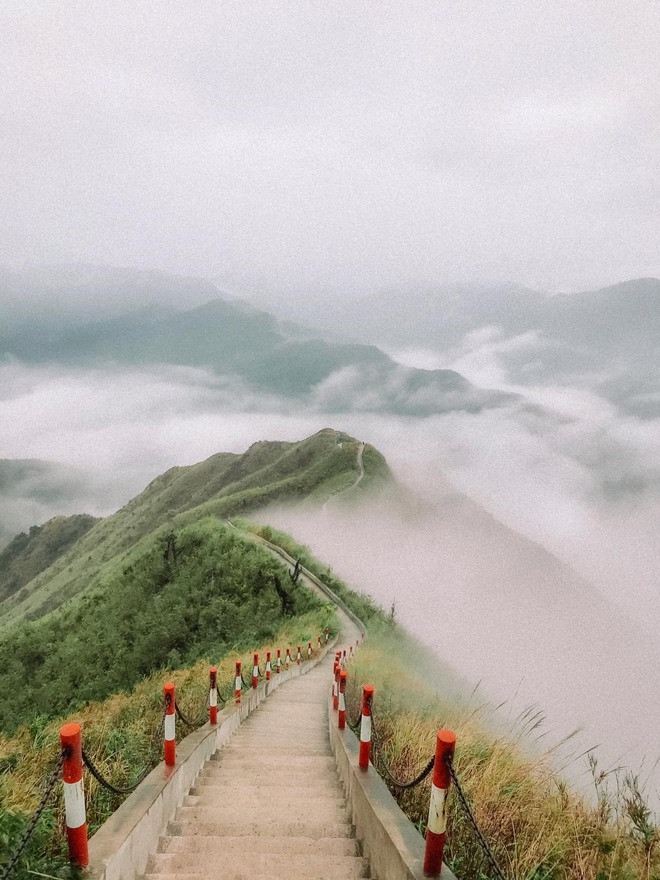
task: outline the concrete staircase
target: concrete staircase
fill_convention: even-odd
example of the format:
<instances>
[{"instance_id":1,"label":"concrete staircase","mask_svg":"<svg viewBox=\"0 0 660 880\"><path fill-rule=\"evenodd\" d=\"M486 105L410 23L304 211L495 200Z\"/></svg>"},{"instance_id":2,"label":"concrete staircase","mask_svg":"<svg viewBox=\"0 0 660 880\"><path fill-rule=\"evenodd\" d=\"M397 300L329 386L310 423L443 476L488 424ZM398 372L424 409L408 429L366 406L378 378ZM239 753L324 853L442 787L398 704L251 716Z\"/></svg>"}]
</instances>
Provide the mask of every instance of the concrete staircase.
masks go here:
<instances>
[{"instance_id":1,"label":"concrete staircase","mask_svg":"<svg viewBox=\"0 0 660 880\"><path fill-rule=\"evenodd\" d=\"M331 679L331 654L305 675L278 688L240 727L229 742L208 761L160 843L147 866L146 880L304 880L351 880L369 876L369 862L361 856L347 816L344 794L337 776L327 730L327 702Z\"/></svg>"}]
</instances>

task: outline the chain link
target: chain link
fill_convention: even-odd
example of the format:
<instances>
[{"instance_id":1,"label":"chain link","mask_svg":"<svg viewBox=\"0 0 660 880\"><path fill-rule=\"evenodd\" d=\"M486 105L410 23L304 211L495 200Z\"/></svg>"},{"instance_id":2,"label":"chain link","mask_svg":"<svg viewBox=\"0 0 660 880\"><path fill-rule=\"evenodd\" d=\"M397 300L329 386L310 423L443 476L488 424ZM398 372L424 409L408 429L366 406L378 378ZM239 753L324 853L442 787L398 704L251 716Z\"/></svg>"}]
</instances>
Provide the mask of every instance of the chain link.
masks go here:
<instances>
[{"instance_id":1,"label":"chain link","mask_svg":"<svg viewBox=\"0 0 660 880\"><path fill-rule=\"evenodd\" d=\"M177 702L175 705L176 714L185 725L192 729L195 729L205 722L207 715L206 704L198 714L195 721L191 721L184 715Z\"/></svg>"},{"instance_id":2,"label":"chain link","mask_svg":"<svg viewBox=\"0 0 660 880\"><path fill-rule=\"evenodd\" d=\"M39 805L26 826L17 843L12 856L0 875L0 880L7 880L16 867L25 848L40 818L44 811L51 794L60 777L62 765L67 753L63 749L57 762L45 786Z\"/></svg>"},{"instance_id":3,"label":"chain link","mask_svg":"<svg viewBox=\"0 0 660 880\"><path fill-rule=\"evenodd\" d=\"M133 792L144 780L151 771L152 767L146 766L135 781L128 786L122 787L116 786L108 781L83 749L82 754L83 761L92 775L102 787L118 795L127 795Z\"/></svg>"},{"instance_id":4,"label":"chain link","mask_svg":"<svg viewBox=\"0 0 660 880\"><path fill-rule=\"evenodd\" d=\"M470 824L474 832L486 858L495 876L500 880L507 880L506 876L502 871L494 856L494 855L479 826L470 807L469 803L460 783L454 768L451 754L449 754L446 761L448 769L457 793Z\"/></svg>"},{"instance_id":5,"label":"chain link","mask_svg":"<svg viewBox=\"0 0 660 880\"><path fill-rule=\"evenodd\" d=\"M433 768L435 756L432 756L426 765L416 777L409 781L404 782L396 778L385 763L383 758L381 745L378 740L374 716L372 711L371 717L372 719L372 740L374 748L374 765L387 781L400 790L406 790L414 788L418 785L429 775Z\"/></svg>"}]
</instances>

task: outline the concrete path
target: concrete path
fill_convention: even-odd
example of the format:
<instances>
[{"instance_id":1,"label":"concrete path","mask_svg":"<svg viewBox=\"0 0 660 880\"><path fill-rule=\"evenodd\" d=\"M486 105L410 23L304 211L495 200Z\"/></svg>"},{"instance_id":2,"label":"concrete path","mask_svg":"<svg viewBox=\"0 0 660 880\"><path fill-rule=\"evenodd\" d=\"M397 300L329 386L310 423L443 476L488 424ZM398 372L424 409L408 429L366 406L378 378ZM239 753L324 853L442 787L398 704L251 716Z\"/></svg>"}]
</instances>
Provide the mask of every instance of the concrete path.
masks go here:
<instances>
[{"instance_id":1,"label":"concrete path","mask_svg":"<svg viewBox=\"0 0 660 880\"><path fill-rule=\"evenodd\" d=\"M239 728L230 741L208 761L159 845L158 852L149 858L146 880L322 880L347 880L369 876L369 863L361 856L348 819L343 791L338 779L328 737L327 712L334 651L310 672L278 688ZM353 624L342 614L344 640L354 644L359 635Z\"/></svg>"}]
</instances>

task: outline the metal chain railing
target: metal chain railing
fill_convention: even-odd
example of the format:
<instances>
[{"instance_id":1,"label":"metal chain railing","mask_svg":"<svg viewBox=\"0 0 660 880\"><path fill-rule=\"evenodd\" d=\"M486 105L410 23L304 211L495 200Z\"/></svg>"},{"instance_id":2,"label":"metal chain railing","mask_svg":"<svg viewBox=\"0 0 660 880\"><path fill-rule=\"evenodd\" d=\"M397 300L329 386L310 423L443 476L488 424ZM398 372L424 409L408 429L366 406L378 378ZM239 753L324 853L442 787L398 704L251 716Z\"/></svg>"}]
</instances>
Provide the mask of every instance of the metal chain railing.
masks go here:
<instances>
[{"instance_id":1,"label":"metal chain railing","mask_svg":"<svg viewBox=\"0 0 660 880\"><path fill-rule=\"evenodd\" d=\"M470 824L495 877L499 880L507 880L506 876L501 869L475 818L457 775L453 766L454 765L450 754L447 759L447 766L458 796Z\"/></svg>"},{"instance_id":2,"label":"metal chain railing","mask_svg":"<svg viewBox=\"0 0 660 880\"><path fill-rule=\"evenodd\" d=\"M175 701L175 710L177 715L184 725L185 725L192 729L196 728L206 721L207 717L207 708L206 703L194 721L190 721L183 712L180 707L178 701Z\"/></svg>"},{"instance_id":3,"label":"metal chain railing","mask_svg":"<svg viewBox=\"0 0 660 880\"><path fill-rule=\"evenodd\" d=\"M385 762L382 752L382 746L377 734L375 721L372 710L371 714L372 724L372 740L374 748L374 764L380 773L385 776L386 780L398 789L403 791L414 788L422 782L431 773L434 764L435 756L433 755L418 775L411 780L407 781L403 781L395 777Z\"/></svg>"},{"instance_id":4,"label":"metal chain railing","mask_svg":"<svg viewBox=\"0 0 660 880\"><path fill-rule=\"evenodd\" d=\"M0 880L7 880L15 869L34 831L39 820L45 809L52 792L60 777L65 754L64 749L60 755L52 772L46 783L39 805L26 826L17 842L11 858L2 870L0 876Z\"/></svg>"},{"instance_id":5,"label":"metal chain railing","mask_svg":"<svg viewBox=\"0 0 660 880\"><path fill-rule=\"evenodd\" d=\"M82 748L82 759L92 775L102 787L117 795L127 795L133 792L144 780L153 768L146 766L134 782L127 786L122 787L114 785L108 781L87 754Z\"/></svg>"}]
</instances>

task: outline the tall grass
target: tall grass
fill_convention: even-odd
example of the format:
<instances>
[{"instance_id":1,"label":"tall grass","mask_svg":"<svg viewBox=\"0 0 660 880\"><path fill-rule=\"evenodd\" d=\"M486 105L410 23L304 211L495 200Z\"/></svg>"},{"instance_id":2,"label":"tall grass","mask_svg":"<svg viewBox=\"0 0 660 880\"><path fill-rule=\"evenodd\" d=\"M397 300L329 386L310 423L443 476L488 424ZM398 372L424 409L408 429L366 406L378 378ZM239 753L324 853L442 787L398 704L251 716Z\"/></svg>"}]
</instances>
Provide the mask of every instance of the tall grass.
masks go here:
<instances>
[{"instance_id":1,"label":"tall grass","mask_svg":"<svg viewBox=\"0 0 660 880\"><path fill-rule=\"evenodd\" d=\"M347 708L351 719L359 714L361 684L369 682L375 685L374 728L381 758L398 780L412 780L434 752L436 732L445 726L458 735L454 766L481 828L505 874L512 880L621 880L660 878L659 833L636 779L629 775L610 778L599 770L595 756L588 756L594 785L594 798L586 799L571 790L558 769L558 748L542 750L542 714L530 708L506 726L491 707L453 698L455 682L395 624L373 623L367 640L350 665ZM451 796L446 861L461 880L480 880L488 875L488 866L454 791ZM390 786L404 812L423 832L428 812L430 782L429 778L417 788L402 792Z\"/></svg>"}]
</instances>

